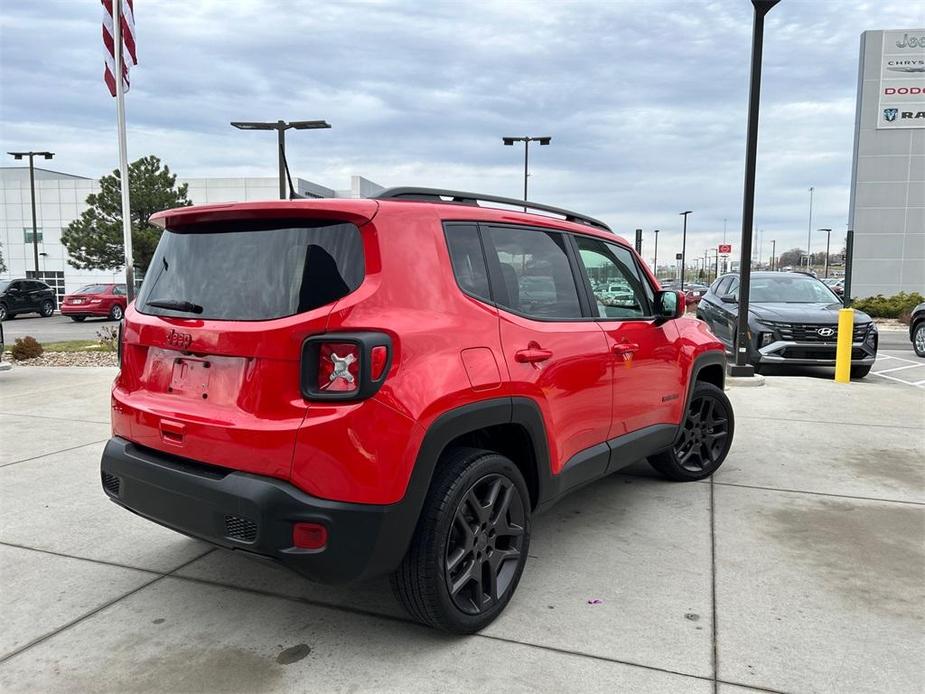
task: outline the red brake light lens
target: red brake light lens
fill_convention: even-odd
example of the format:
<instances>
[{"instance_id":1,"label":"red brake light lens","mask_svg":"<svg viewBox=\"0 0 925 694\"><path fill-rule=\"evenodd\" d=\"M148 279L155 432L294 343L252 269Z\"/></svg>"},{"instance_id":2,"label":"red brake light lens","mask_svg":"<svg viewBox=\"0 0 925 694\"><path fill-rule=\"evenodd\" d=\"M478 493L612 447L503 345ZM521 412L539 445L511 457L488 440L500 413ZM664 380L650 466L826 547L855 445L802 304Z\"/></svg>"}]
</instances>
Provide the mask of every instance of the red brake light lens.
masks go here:
<instances>
[{"instance_id":1,"label":"red brake light lens","mask_svg":"<svg viewBox=\"0 0 925 694\"><path fill-rule=\"evenodd\" d=\"M304 549L322 549L326 546L328 538L328 532L326 526L319 523L298 522L293 525L293 546Z\"/></svg>"},{"instance_id":2,"label":"red brake light lens","mask_svg":"<svg viewBox=\"0 0 925 694\"><path fill-rule=\"evenodd\" d=\"M371 365L370 368L370 376L373 381L377 381L381 378L387 363L388 357L388 348L383 345L379 345L372 348L370 358Z\"/></svg>"},{"instance_id":3,"label":"red brake light lens","mask_svg":"<svg viewBox=\"0 0 925 694\"><path fill-rule=\"evenodd\" d=\"M353 343L332 343L322 343L318 352L319 357L317 383L317 387L320 391L348 393L359 389L360 371L360 345Z\"/></svg>"}]
</instances>

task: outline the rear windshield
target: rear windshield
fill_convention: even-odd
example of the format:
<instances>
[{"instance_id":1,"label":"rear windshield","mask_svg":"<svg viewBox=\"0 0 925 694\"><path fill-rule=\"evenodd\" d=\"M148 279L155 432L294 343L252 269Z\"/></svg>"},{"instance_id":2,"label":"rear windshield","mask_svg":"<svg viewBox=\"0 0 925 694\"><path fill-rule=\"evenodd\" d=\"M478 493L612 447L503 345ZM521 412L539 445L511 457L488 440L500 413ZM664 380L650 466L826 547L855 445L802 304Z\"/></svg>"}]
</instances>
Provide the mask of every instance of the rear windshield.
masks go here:
<instances>
[{"instance_id":1,"label":"rear windshield","mask_svg":"<svg viewBox=\"0 0 925 694\"><path fill-rule=\"evenodd\" d=\"M208 319L257 321L285 317L324 306L354 291L362 282L365 270L361 236L356 225L346 223L288 222L281 228L278 222L272 225L262 224L220 223L191 227L189 231L168 230L163 233L140 290L137 302L138 310L145 314ZM171 304L176 308L165 308L151 303Z\"/></svg>"},{"instance_id":2,"label":"rear windshield","mask_svg":"<svg viewBox=\"0 0 925 694\"><path fill-rule=\"evenodd\" d=\"M87 285L77 290L74 294L99 294L104 293L107 289L107 285Z\"/></svg>"}]
</instances>

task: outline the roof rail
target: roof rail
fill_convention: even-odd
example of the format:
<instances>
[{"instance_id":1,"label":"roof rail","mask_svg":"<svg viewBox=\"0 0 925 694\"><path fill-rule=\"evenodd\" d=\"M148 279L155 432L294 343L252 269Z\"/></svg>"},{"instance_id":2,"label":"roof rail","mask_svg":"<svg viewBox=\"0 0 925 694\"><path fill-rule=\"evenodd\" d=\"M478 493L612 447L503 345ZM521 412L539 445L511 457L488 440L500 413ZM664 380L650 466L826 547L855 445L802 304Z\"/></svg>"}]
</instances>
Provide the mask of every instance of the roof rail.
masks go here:
<instances>
[{"instance_id":1,"label":"roof rail","mask_svg":"<svg viewBox=\"0 0 925 694\"><path fill-rule=\"evenodd\" d=\"M532 202L497 196L431 188L405 187L397 187L384 190L373 198L380 200L401 200L425 202L451 203L478 206L480 201L514 206L534 210L539 210L563 216L566 221L596 227L612 233L610 227L602 221L569 210Z\"/></svg>"}]
</instances>

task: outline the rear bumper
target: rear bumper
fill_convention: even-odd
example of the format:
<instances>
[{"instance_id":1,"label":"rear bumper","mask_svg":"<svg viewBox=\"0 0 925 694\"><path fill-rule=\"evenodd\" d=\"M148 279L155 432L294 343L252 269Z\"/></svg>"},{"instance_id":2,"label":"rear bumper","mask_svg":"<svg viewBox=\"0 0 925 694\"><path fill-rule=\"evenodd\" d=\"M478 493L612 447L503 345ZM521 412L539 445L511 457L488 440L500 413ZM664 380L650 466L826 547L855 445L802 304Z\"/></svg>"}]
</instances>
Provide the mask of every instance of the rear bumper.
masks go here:
<instances>
[{"instance_id":1,"label":"rear bumper","mask_svg":"<svg viewBox=\"0 0 925 694\"><path fill-rule=\"evenodd\" d=\"M379 506L328 501L307 495L289 483L272 478L208 466L139 447L122 438L114 437L107 444L100 462L103 489L112 501L137 514L171 529L225 548L246 552L277 561L313 580L325 583L343 583L388 573L395 569L403 556L417 519L403 503ZM300 549L292 546L292 523L301 521L322 523L328 528L328 544L319 550Z\"/></svg>"},{"instance_id":2,"label":"rear bumper","mask_svg":"<svg viewBox=\"0 0 925 694\"><path fill-rule=\"evenodd\" d=\"M59 308L60 314L66 316L108 316L109 310L104 307L92 305L76 305L62 304Z\"/></svg>"}]
</instances>

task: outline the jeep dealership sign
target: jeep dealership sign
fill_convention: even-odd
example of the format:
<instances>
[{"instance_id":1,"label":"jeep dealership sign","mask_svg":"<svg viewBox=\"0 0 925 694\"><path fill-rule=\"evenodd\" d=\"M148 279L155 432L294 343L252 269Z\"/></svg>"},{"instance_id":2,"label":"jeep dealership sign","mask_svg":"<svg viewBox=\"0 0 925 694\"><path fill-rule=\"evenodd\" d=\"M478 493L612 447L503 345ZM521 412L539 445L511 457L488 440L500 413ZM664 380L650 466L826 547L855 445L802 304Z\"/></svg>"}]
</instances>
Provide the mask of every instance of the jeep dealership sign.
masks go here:
<instances>
[{"instance_id":1,"label":"jeep dealership sign","mask_svg":"<svg viewBox=\"0 0 925 694\"><path fill-rule=\"evenodd\" d=\"M877 129L911 128L925 128L925 29L904 31L890 31L884 32L881 57L878 116Z\"/></svg>"}]
</instances>

